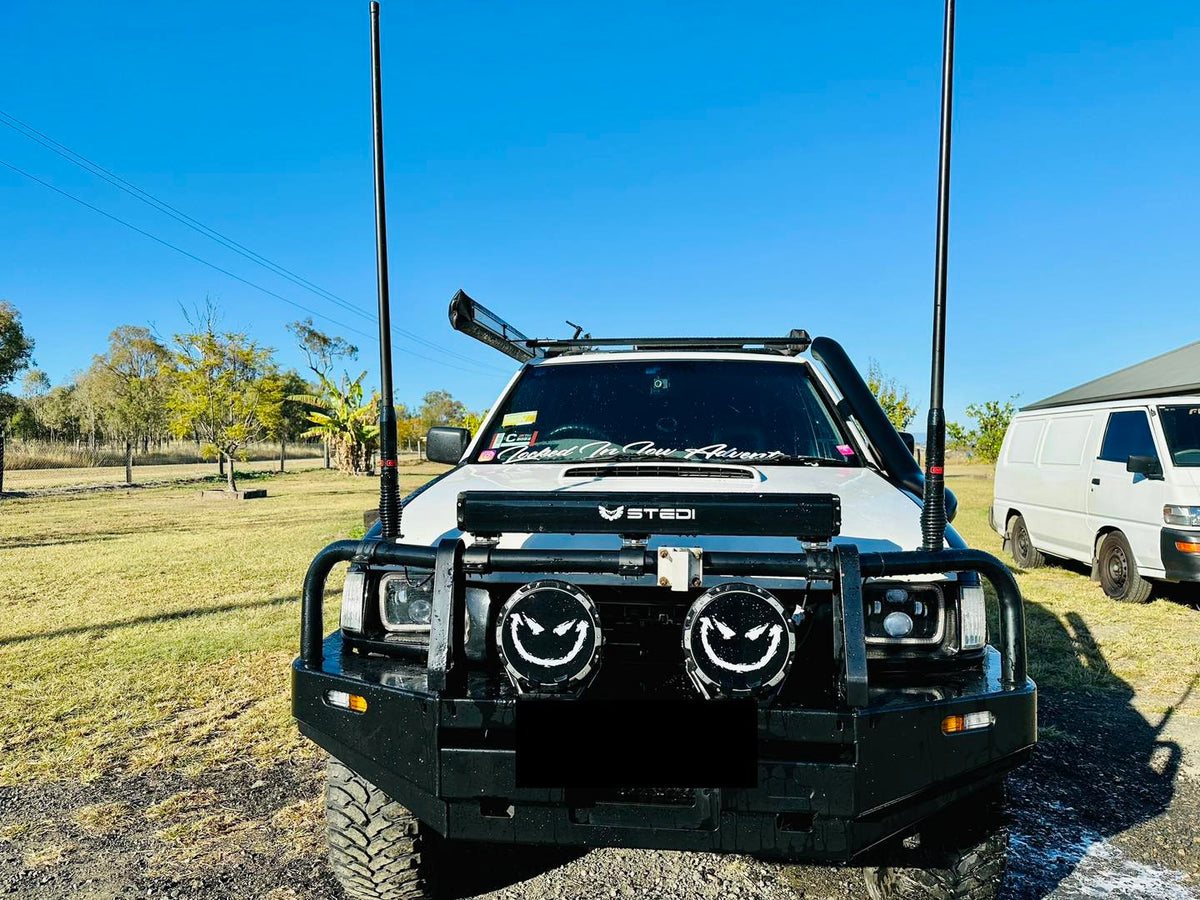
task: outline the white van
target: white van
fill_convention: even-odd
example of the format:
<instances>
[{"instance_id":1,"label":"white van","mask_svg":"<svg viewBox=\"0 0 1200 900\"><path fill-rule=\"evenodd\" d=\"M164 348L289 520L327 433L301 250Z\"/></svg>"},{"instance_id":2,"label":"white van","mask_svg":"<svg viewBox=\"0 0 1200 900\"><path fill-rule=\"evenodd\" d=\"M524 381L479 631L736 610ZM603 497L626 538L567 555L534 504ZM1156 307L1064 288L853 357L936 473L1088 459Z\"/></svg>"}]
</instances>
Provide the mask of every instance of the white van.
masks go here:
<instances>
[{"instance_id":1,"label":"white van","mask_svg":"<svg viewBox=\"0 0 1200 900\"><path fill-rule=\"evenodd\" d=\"M1150 597L1151 581L1200 581L1200 393L1182 396L1139 398L1047 407L1054 398L1021 411L1011 420L997 464L990 524L1001 535L1017 564L1025 569L1041 564L1045 554L1091 564L1092 576L1112 599L1143 603Z\"/></svg>"}]
</instances>

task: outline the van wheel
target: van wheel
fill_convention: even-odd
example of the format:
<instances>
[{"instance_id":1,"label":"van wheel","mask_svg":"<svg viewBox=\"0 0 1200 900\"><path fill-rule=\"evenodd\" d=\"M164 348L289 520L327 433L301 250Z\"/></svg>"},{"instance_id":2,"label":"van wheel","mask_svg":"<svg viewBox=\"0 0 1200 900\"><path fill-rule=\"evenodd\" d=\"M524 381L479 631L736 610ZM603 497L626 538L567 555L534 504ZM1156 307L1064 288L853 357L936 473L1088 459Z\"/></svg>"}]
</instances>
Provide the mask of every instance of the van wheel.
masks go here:
<instances>
[{"instance_id":1,"label":"van wheel","mask_svg":"<svg viewBox=\"0 0 1200 900\"><path fill-rule=\"evenodd\" d=\"M1016 515L1010 522L1009 529L1010 549L1015 562L1021 569L1032 569L1044 565L1045 559L1042 553L1034 547L1026 525L1022 516Z\"/></svg>"},{"instance_id":2,"label":"van wheel","mask_svg":"<svg viewBox=\"0 0 1200 900\"><path fill-rule=\"evenodd\" d=\"M370 782L362 778L336 760L329 760L325 801L330 864L334 873L348 896L357 900L430 900L436 896L436 865L441 838L411 813Z\"/></svg>"},{"instance_id":3,"label":"van wheel","mask_svg":"<svg viewBox=\"0 0 1200 900\"><path fill-rule=\"evenodd\" d=\"M1107 596L1118 601L1130 603L1146 603L1150 598L1152 584L1138 573L1135 559L1126 537L1120 531L1114 531L1104 537L1099 550L1097 567L1102 587Z\"/></svg>"},{"instance_id":4,"label":"van wheel","mask_svg":"<svg viewBox=\"0 0 1200 900\"><path fill-rule=\"evenodd\" d=\"M894 865L865 868L864 873L867 893L874 900L991 900L998 896L1007 866L1008 844L1008 823L1004 810L1003 789L995 789L982 798L973 797L939 815L935 820L922 826L919 836L919 846L912 848L906 841Z\"/></svg>"}]
</instances>

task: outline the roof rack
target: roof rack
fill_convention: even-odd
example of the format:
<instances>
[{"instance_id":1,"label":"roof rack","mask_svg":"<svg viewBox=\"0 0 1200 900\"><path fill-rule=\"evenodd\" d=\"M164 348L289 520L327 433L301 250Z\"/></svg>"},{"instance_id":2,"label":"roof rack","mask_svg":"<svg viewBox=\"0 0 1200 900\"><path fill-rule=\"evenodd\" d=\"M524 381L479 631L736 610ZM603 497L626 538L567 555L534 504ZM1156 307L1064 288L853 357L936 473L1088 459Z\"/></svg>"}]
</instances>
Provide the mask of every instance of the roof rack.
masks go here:
<instances>
[{"instance_id":1,"label":"roof rack","mask_svg":"<svg viewBox=\"0 0 1200 900\"><path fill-rule=\"evenodd\" d=\"M653 350L709 350L778 352L790 355L796 355L805 351L811 343L809 335L803 330L793 329L787 337L693 337L538 339L526 341L526 346L544 351L546 356L585 352L600 348L608 348L612 350L626 349L634 351Z\"/></svg>"},{"instance_id":2,"label":"roof rack","mask_svg":"<svg viewBox=\"0 0 1200 900\"><path fill-rule=\"evenodd\" d=\"M449 315L452 327L521 362L527 362L533 359L588 352L603 348L613 351L692 350L770 352L793 356L805 352L811 343L810 335L802 329L794 329L785 337L735 337L593 338L588 335L566 339L531 339L483 306L460 289L451 300Z\"/></svg>"}]
</instances>

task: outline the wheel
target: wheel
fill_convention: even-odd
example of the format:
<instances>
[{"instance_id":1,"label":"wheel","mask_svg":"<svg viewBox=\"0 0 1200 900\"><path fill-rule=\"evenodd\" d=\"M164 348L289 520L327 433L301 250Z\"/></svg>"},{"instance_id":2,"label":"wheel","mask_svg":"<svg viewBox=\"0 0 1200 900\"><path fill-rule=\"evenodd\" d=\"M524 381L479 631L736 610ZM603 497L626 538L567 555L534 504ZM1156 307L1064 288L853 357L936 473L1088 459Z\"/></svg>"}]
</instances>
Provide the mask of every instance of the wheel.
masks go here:
<instances>
[{"instance_id":1,"label":"wheel","mask_svg":"<svg viewBox=\"0 0 1200 900\"><path fill-rule=\"evenodd\" d=\"M1025 569L1037 568L1043 565L1045 561L1043 554L1034 547L1026 525L1022 516L1018 515L1011 520L1009 527L1010 543L1010 549L1015 562L1020 568Z\"/></svg>"},{"instance_id":2,"label":"wheel","mask_svg":"<svg viewBox=\"0 0 1200 900\"><path fill-rule=\"evenodd\" d=\"M898 851L893 864L864 869L867 894L875 900L993 900L998 896L1007 866L1008 828L1004 807L1002 790L991 791L983 798L972 798L941 814L922 826L914 848L910 838Z\"/></svg>"},{"instance_id":3,"label":"wheel","mask_svg":"<svg viewBox=\"0 0 1200 900\"><path fill-rule=\"evenodd\" d=\"M334 873L348 896L357 900L426 900L436 897L436 871L440 837L411 813L370 782L360 777L336 760L331 760L328 768L325 801L330 864Z\"/></svg>"},{"instance_id":4,"label":"wheel","mask_svg":"<svg viewBox=\"0 0 1200 900\"><path fill-rule=\"evenodd\" d=\"M1118 530L1106 535L1101 543L1097 561L1097 567L1102 587L1107 596L1118 601L1132 603L1144 603L1149 600L1151 592L1151 583L1138 573L1135 559L1126 537Z\"/></svg>"}]
</instances>

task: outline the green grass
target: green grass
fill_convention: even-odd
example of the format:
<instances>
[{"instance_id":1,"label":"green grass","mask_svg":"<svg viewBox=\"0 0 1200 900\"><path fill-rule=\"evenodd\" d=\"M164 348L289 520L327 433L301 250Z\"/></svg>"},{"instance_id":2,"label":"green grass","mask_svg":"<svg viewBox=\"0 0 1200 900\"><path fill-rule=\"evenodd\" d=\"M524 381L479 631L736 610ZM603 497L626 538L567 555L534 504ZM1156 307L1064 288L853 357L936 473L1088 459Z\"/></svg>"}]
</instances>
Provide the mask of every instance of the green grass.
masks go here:
<instances>
[{"instance_id":1,"label":"green grass","mask_svg":"<svg viewBox=\"0 0 1200 900\"><path fill-rule=\"evenodd\" d=\"M1172 587L1172 600L1159 595L1147 605L1120 604L1106 597L1098 584L1090 580L1085 566L1054 562L1030 571L1015 570L1025 600L1031 673L1040 686L1071 690L1136 692L1141 699L1191 715L1200 715L1200 690L1195 690L1200 661L1200 585ZM954 525L971 546L996 554L1012 565L1011 557L1001 551L1001 538L987 525L987 512L992 500L992 467L977 465L950 467L946 484L959 498L960 509Z\"/></svg>"},{"instance_id":2,"label":"green grass","mask_svg":"<svg viewBox=\"0 0 1200 900\"><path fill-rule=\"evenodd\" d=\"M269 498L245 503L201 503L193 486L3 500L0 510L0 785L133 774L159 767L194 772L250 758L265 763L316 752L298 736L289 713L289 665L297 649L300 580L315 550L362 527L362 511L376 504L377 481L317 470L261 479ZM1032 672L1042 685L1069 690L1137 692L1156 707L1200 715L1200 690L1180 706L1200 659L1200 611L1162 598L1142 607L1110 602L1084 574L1058 566L1018 575L1027 599ZM971 544L998 553L1001 541L986 526L986 509L991 497L990 473L981 467L959 467L948 480L963 505L956 523ZM428 463L402 469L406 491L443 468ZM119 811L107 808L86 813L99 828ZM204 826L216 831L237 826L215 817ZM330 628L337 613L330 603Z\"/></svg>"},{"instance_id":3,"label":"green grass","mask_svg":"<svg viewBox=\"0 0 1200 900\"><path fill-rule=\"evenodd\" d=\"M249 757L266 762L311 750L297 737L288 708L289 665L297 646L300 583L311 556L321 546L362 526L362 512L377 502L377 481L317 470L266 479L268 498L244 503L201 502L194 487L151 488L137 491L4 500L0 505L0 686L0 784L132 774L158 765L192 771ZM410 490L444 467L426 464L402 469L402 488Z\"/></svg>"}]
</instances>

